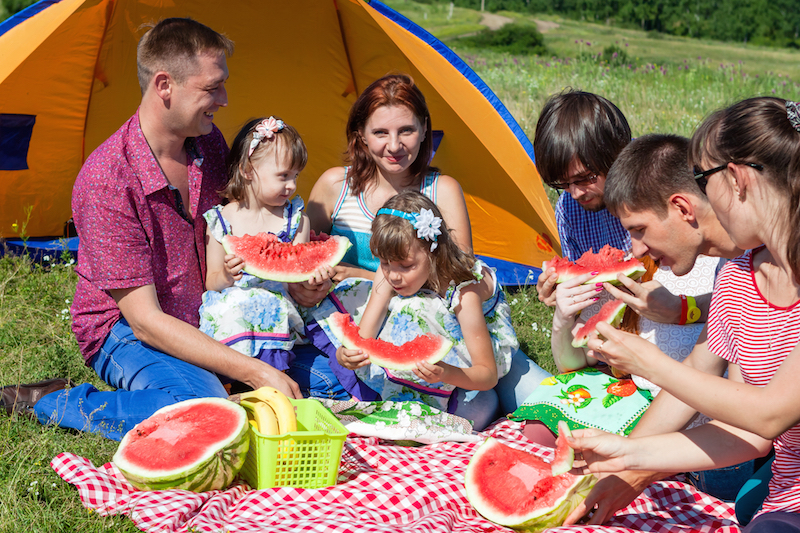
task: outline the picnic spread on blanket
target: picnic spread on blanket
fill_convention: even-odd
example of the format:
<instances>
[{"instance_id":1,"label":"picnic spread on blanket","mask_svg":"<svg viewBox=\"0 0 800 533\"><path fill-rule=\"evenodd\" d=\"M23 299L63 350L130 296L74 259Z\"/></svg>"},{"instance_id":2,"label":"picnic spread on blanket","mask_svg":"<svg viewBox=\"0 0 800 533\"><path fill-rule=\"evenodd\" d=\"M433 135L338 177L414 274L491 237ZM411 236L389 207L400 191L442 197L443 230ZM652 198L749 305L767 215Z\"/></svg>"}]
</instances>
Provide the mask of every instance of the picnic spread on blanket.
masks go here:
<instances>
[{"instance_id":1,"label":"picnic spread on blanket","mask_svg":"<svg viewBox=\"0 0 800 533\"><path fill-rule=\"evenodd\" d=\"M126 515L141 531L176 532L203 531L248 532L263 531L286 532L313 531L336 532L385 532L394 531L469 532L514 531L486 520L470 504L464 486L465 471L479 446L490 437L514 449L528 452L550 462L555 451L530 441L521 433L521 423L502 419L482 432L467 436L468 421L432 409L420 414L415 424L438 428L439 441L420 446L405 429L411 425L410 402L378 402L372 407L363 402L327 402L350 432L343 444L341 459L332 486L305 488L296 485L255 489L240 475L226 489L197 492L176 489L144 491L133 488L113 462L97 467L85 458L64 452L50 462L57 474L77 488L84 507L103 515ZM576 525L556 528L565 532L630 532L635 531L732 533L738 531L732 504L724 503L674 478L653 484L603 526ZM362 436L351 431L369 425L379 426L383 436ZM303 433L302 415L298 414L298 436ZM443 438L448 431L453 439Z\"/></svg>"}]
</instances>

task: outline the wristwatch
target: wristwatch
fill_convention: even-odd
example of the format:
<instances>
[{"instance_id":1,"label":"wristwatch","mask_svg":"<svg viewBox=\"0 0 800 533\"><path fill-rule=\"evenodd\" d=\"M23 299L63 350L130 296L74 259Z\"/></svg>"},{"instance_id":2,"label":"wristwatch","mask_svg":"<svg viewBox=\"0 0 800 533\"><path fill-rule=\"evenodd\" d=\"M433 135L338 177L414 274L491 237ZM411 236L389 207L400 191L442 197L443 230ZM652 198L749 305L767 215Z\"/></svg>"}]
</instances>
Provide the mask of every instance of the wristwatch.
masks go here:
<instances>
[{"instance_id":1,"label":"wristwatch","mask_svg":"<svg viewBox=\"0 0 800 533\"><path fill-rule=\"evenodd\" d=\"M702 314L701 310L697 307L695 298L691 296L681 295L681 317L679 325L691 324L697 322L700 318Z\"/></svg>"}]
</instances>

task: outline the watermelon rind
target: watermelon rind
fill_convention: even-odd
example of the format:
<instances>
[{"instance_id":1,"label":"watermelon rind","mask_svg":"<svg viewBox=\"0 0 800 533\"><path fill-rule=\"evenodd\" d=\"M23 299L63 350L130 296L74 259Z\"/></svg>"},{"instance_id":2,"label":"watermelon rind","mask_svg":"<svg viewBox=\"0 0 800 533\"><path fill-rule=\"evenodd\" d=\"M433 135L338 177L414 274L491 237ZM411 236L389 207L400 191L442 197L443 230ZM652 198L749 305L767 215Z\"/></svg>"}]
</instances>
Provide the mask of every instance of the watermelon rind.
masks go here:
<instances>
[{"instance_id":1,"label":"watermelon rind","mask_svg":"<svg viewBox=\"0 0 800 533\"><path fill-rule=\"evenodd\" d=\"M285 271L279 271L274 268L268 269L264 266L259 266L254 259L241 256L233 242L239 238L225 235L221 242L226 253L240 256L245 262L244 271L259 278L272 281L289 283L304 282L309 280L319 268L333 267L340 263L352 244L348 238L343 236L330 236L324 240L311 242L320 243L319 246L329 246L335 242L337 248L325 261L301 271L293 270L288 267L293 265L284 265ZM294 246L286 242L286 248ZM245 238L254 236L245 235Z\"/></svg>"},{"instance_id":2,"label":"watermelon rind","mask_svg":"<svg viewBox=\"0 0 800 533\"><path fill-rule=\"evenodd\" d=\"M365 345L374 339L365 339L359 336L355 338L347 333L342 327L342 323L351 321L350 314L334 313L325 321L333 335L341 342L342 346L348 349L360 349L369 356L370 363L388 369L398 371L409 371L416 368L417 363L402 364L393 360L387 355ZM425 356L424 361L430 364L434 364L442 360L453 347L453 343L444 337L435 336L441 342L438 349ZM407 345L412 345L413 340L400 346L394 345L401 349ZM387 341L380 341L387 344L392 344ZM426 336L434 336L431 332Z\"/></svg>"},{"instance_id":3,"label":"watermelon rind","mask_svg":"<svg viewBox=\"0 0 800 533\"><path fill-rule=\"evenodd\" d=\"M156 490L181 489L197 492L222 489L230 485L244 464L249 447L249 426L246 411L239 405L224 398L198 398L183 401L161 408L146 420L135 426L122 439L112 461L132 485L141 490ZM138 436L137 429L151 418L179 411L198 403L210 409L225 409L235 420L236 430L207 448L199 459L192 463L173 470L151 470L145 465L136 464L125 458L125 448ZM182 438L192 438L188 436Z\"/></svg>"},{"instance_id":4,"label":"watermelon rind","mask_svg":"<svg viewBox=\"0 0 800 533\"><path fill-rule=\"evenodd\" d=\"M596 330L596 324L602 321L611 325L617 328L622 321L626 307L626 304L620 300L611 300L602 306L597 314L603 313L610 309L613 312L604 320L598 320L595 324L591 325L592 319L597 315L594 315L587 320L586 324L577 331L571 343L573 347L578 348L584 347L588 344L589 336L592 332Z\"/></svg>"},{"instance_id":5,"label":"watermelon rind","mask_svg":"<svg viewBox=\"0 0 800 533\"><path fill-rule=\"evenodd\" d=\"M526 514L504 514L494 502L487 500L479 488L484 480L484 474L481 470L481 460L491 461L495 446L506 446L496 439L489 437L478 449L472 457L465 473L465 489L467 497L474 509L486 519L499 525L530 533L538 533L548 528L561 526L572 511L587 497L597 480L593 475L582 475L562 474L569 484L562 487L563 493L553 501L551 505L530 511ZM507 491L512 490L512 484L503 485ZM550 466L542 461L543 468ZM509 469L514 465L508 465Z\"/></svg>"}]
</instances>

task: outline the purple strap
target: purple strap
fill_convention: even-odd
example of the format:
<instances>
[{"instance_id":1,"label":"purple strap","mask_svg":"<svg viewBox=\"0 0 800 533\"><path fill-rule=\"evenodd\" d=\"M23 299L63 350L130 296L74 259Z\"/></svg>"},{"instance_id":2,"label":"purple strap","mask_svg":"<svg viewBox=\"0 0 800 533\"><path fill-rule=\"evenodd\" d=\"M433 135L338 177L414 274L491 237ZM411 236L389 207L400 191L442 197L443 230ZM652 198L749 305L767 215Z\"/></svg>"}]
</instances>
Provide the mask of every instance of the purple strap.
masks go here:
<instances>
[{"instance_id":1,"label":"purple strap","mask_svg":"<svg viewBox=\"0 0 800 533\"><path fill-rule=\"evenodd\" d=\"M258 355L257 358L282 372L288 370L295 358L295 354L291 351L279 349L262 349Z\"/></svg>"}]
</instances>

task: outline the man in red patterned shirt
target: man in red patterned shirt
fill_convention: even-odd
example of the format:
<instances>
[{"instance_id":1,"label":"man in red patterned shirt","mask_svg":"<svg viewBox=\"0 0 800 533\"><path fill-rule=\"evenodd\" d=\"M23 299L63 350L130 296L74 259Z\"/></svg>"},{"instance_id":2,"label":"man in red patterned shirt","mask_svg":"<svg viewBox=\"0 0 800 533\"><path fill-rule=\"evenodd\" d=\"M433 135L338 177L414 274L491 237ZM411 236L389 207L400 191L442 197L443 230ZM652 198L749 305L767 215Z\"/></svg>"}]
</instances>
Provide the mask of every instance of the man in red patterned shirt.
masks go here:
<instances>
[{"instance_id":1,"label":"man in red patterned shirt","mask_svg":"<svg viewBox=\"0 0 800 533\"><path fill-rule=\"evenodd\" d=\"M171 18L159 22L141 38L137 52L138 74L142 92L140 108L123 126L90 155L77 178L73 192L73 214L80 240L77 289L72 309L74 331L87 365L117 391L100 392L88 383L66 390L66 379L3 388L2 401L7 411L33 411L41 422L101 433L118 440L133 426L163 406L194 397L228 396L217 375L224 375L256 388L269 385L294 398L301 397L296 383L285 374L255 358L244 356L198 331L198 311L205 285L205 224L201 214L220 201L217 193L226 181L227 144L213 122L214 113L227 104L227 56L234 50L232 41L192 19Z\"/></svg>"}]
</instances>

